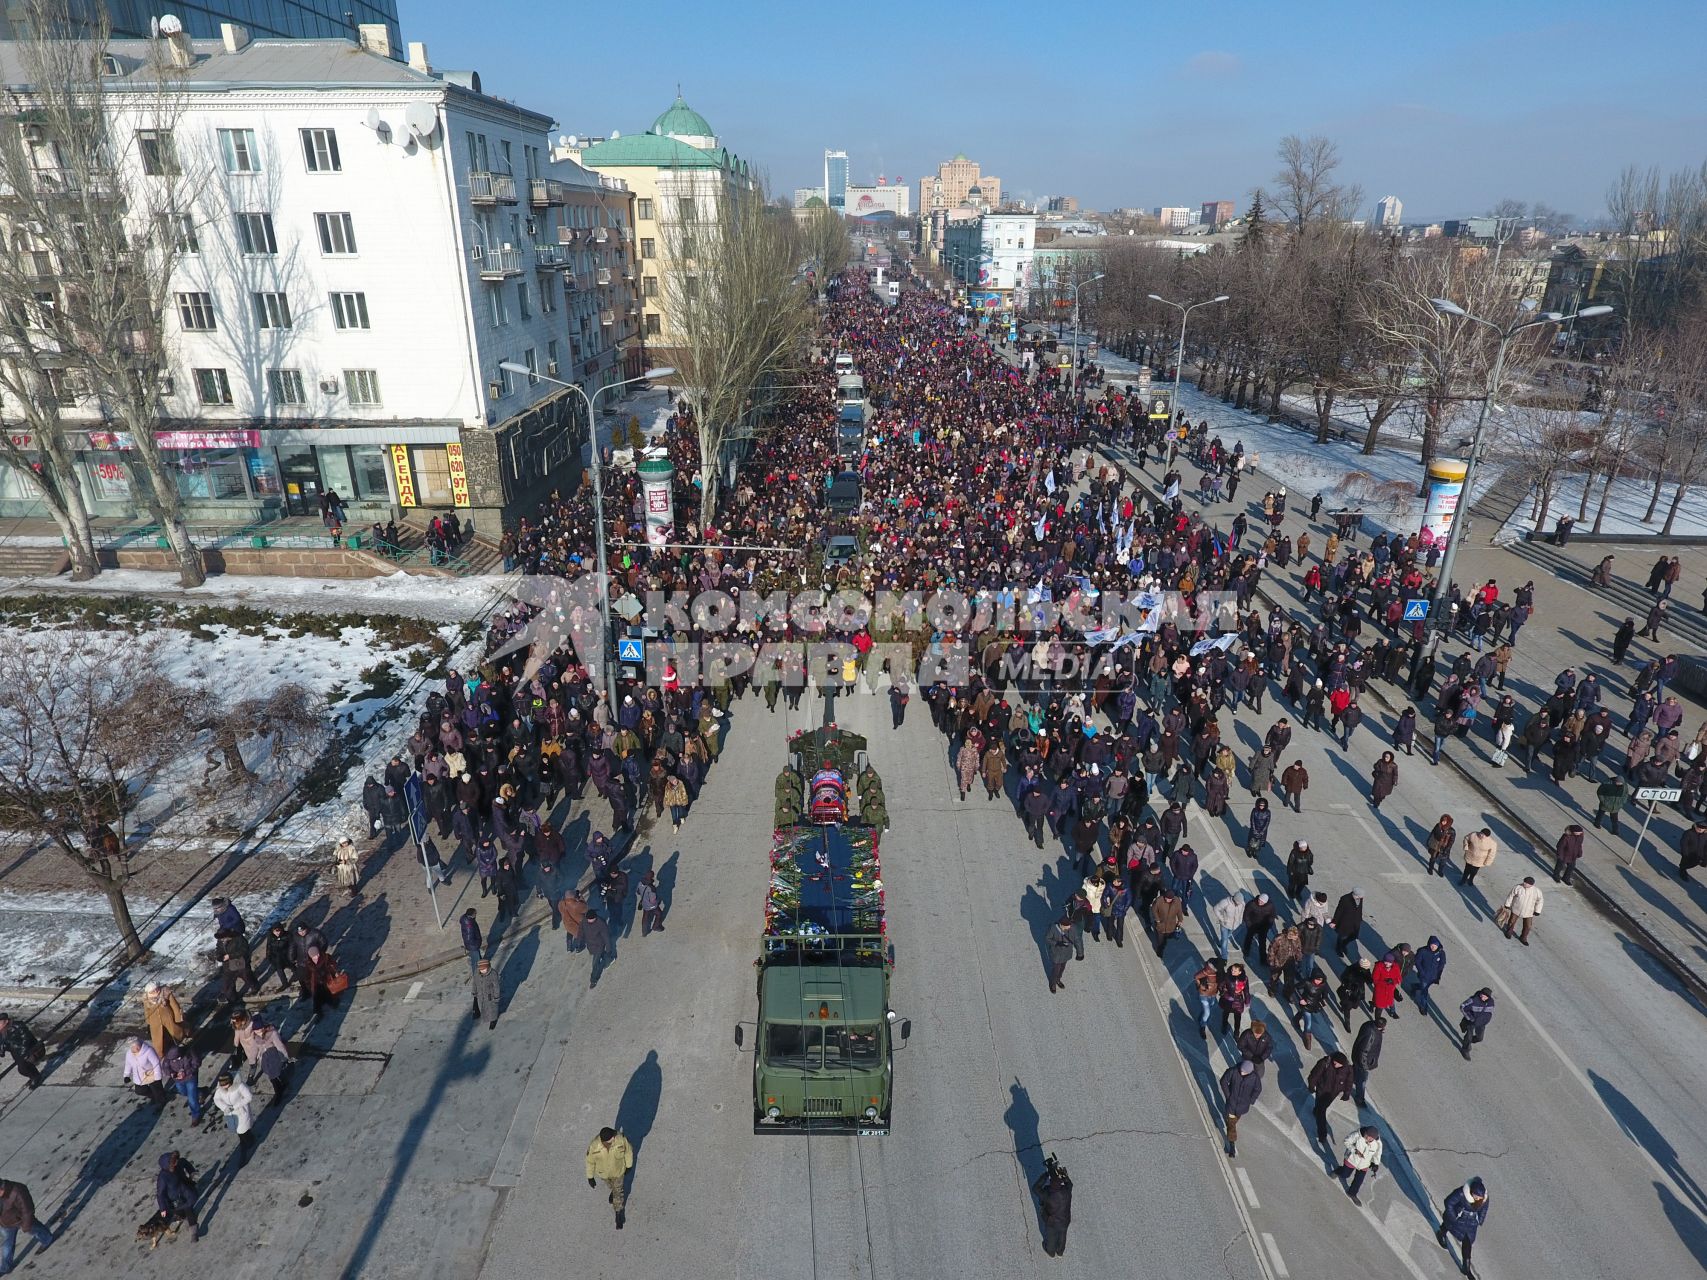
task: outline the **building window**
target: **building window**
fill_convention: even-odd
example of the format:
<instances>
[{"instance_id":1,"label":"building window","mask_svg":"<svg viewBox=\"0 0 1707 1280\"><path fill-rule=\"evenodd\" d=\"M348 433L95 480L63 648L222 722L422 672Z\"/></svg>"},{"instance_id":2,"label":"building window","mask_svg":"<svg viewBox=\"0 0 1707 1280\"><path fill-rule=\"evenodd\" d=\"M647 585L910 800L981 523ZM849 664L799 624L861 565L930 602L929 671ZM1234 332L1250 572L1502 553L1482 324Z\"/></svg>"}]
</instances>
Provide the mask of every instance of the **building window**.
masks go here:
<instances>
[{"instance_id":1,"label":"building window","mask_svg":"<svg viewBox=\"0 0 1707 1280\"><path fill-rule=\"evenodd\" d=\"M638 198L637 203L637 215L638 219L650 220L654 217L653 208L653 200L649 198Z\"/></svg>"},{"instance_id":2,"label":"building window","mask_svg":"<svg viewBox=\"0 0 1707 1280\"><path fill-rule=\"evenodd\" d=\"M391 469L388 454L378 446L353 447L350 451L357 498L364 500L386 501L389 497L388 476Z\"/></svg>"},{"instance_id":3,"label":"building window","mask_svg":"<svg viewBox=\"0 0 1707 1280\"><path fill-rule=\"evenodd\" d=\"M277 243L271 214L250 212L236 214L238 235L241 252L246 255L276 255Z\"/></svg>"},{"instance_id":4,"label":"building window","mask_svg":"<svg viewBox=\"0 0 1707 1280\"><path fill-rule=\"evenodd\" d=\"M70 371L64 368L49 368L44 370L54 402L61 407L73 407L77 399L76 385Z\"/></svg>"},{"instance_id":5,"label":"building window","mask_svg":"<svg viewBox=\"0 0 1707 1280\"><path fill-rule=\"evenodd\" d=\"M138 152L145 174L152 176L177 176L180 172L175 153L171 129L148 129L138 131L136 137Z\"/></svg>"},{"instance_id":6,"label":"building window","mask_svg":"<svg viewBox=\"0 0 1707 1280\"><path fill-rule=\"evenodd\" d=\"M647 336L659 336L661 332L661 318L659 313L649 311L645 316L645 332Z\"/></svg>"},{"instance_id":7,"label":"building window","mask_svg":"<svg viewBox=\"0 0 1707 1280\"><path fill-rule=\"evenodd\" d=\"M274 403L280 405L301 405L306 403L303 379L300 371L296 369L272 369L267 374L270 394Z\"/></svg>"},{"instance_id":8,"label":"building window","mask_svg":"<svg viewBox=\"0 0 1707 1280\"><path fill-rule=\"evenodd\" d=\"M218 133L225 171L234 174L251 174L260 172L259 155L254 131L249 129L220 129Z\"/></svg>"},{"instance_id":9,"label":"building window","mask_svg":"<svg viewBox=\"0 0 1707 1280\"><path fill-rule=\"evenodd\" d=\"M492 327L500 327L506 325L509 319L507 300L505 293L501 285L492 285L488 288L489 306Z\"/></svg>"},{"instance_id":10,"label":"building window","mask_svg":"<svg viewBox=\"0 0 1707 1280\"><path fill-rule=\"evenodd\" d=\"M547 374L554 376L559 372L559 342L553 339L548 341L547 352Z\"/></svg>"},{"instance_id":11,"label":"building window","mask_svg":"<svg viewBox=\"0 0 1707 1280\"><path fill-rule=\"evenodd\" d=\"M540 300L542 312L548 314L554 313L557 309L557 296L559 287L558 278L554 273L543 277L540 286Z\"/></svg>"},{"instance_id":12,"label":"building window","mask_svg":"<svg viewBox=\"0 0 1707 1280\"><path fill-rule=\"evenodd\" d=\"M518 312L521 319L525 321L531 319L532 315L528 283L524 280L516 284L518 307Z\"/></svg>"},{"instance_id":13,"label":"building window","mask_svg":"<svg viewBox=\"0 0 1707 1280\"><path fill-rule=\"evenodd\" d=\"M512 146L511 141L500 139L502 173L513 175Z\"/></svg>"},{"instance_id":14,"label":"building window","mask_svg":"<svg viewBox=\"0 0 1707 1280\"><path fill-rule=\"evenodd\" d=\"M345 369L343 375L347 397L351 405L365 405L376 406L381 404L377 370Z\"/></svg>"},{"instance_id":15,"label":"building window","mask_svg":"<svg viewBox=\"0 0 1707 1280\"><path fill-rule=\"evenodd\" d=\"M656 276L649 275L642 278L642 296L649 299L658 297L658 280Z\"/></svg>"},{"instance_id":16,"label":"building window","mask_svg":"<svg viewBox=\"0 0 1707 1280\"><path fill-rule=\"evenodd\" d=\"M262 330L289 330L293 322L287 295L281 292L256 292L251 294L256 326Z\"/></svg>"},{"instance_id":17,"label":"building window","mask_svg":"<svg viewBox=\"0 0 1707 1280\"><path fill-rule=\"evenodd\" d=\"M312 173L341 172L341 161L335 131L330 128L304 128L299 131L306 169Z\"/></svg>"},{"instance_id":18,"label":"building window","mask_svg":"<svg viewBox=\"0 0 1707 1280\"><path fill-rule=\"evenodd\" d=\"M186 214L162 214L161 219L161 229L162 239L170 242L178 253L186 255L196 255L200 253L199 239L193 218Z\"/></svg>"},{"instance_id":19,"label":"building window","mask_svg":"<svg viewBox=\"0 0 1707 1280\"><path fill-rule=\"evenodd\" d=\"M695 199L691 196L678 197L678 219L685 223L693 223L697 217Z\"/></svg>"},{"instance_id":20,"label":"building window","mask_svg":"<svg viewBox=\"0 0 1707 1280\"><path fill-rule=\"evenodd\" d=\"M640 257L644 260L650 260L656 258L656 249L655 240L651 238L642 238L640 241Z\"/></svg>"},{"instance_id":21,"label":"building window","mask_svg":"<svg viewBox=\"0 0 1707 1280\"><path fill-rule=\"evenodd\" d=\"M199 402L204 405L231 405L233 400L228 375L224 368L196 368L193 373Z\"/></svg>"},{"instance_id":22,"label":"building window","mask_svg":"<svg viewBox=\"0 0 1707 1280\"><path fill-rule=\"evenodd\" d=\"M176 298L181 327L186 331L209 332L215 331L216 327L213 300L209 292L179 292Z\"/></svg>"},{"instance_id":23,"label":"building window","mask_svg":"<svg viewBox=\"0 0 1707 1280\"><path fill-rule=\"evenodd\" d=\"M357 252L351 215L347 213L315 213L317 232L322 254L330 256L348 256Z\"/></svg>"},{"instance_id":24,"label":"building window","mask_svg":"<svg viewBox=\"0 0 1707 1280\"><path fill-rule=\"evenodd\" d=\"M478 171L485 171L489 170L487 136L468 131L466 135L470 169Z\"/></svg>"},{"instance_id":25,"label":"building window","mask_svg":"<svg viewBox=\"0 0 1707 1280\"><path fill-rule=\"evenodd\" d=\"M497 387L497 398L505 398L512 394L513 389L510 372L500 364L495 371L495 376L493 380Z\"/></svg>"},{"instance_id":26,"label":"building window","mask_svg":"<svg viewBox=\"0 0 1707 1280\"><path fill-rule=\"evenodd\" d=\"M329 296L335 328L341 330L370 329L369 316L364 292L334 292Z\"/></svg>"},{"instance_id":27,"label":"building window","mask_svg":"<svg viewBox=\"0 0 1707 1280\"><path fill-rule=\"evenodd\" d=\"M523 358L523 363L529 371L528 380L530 386L539 383L536 349L529 348L524 351Z\"/></svg>"}]
</instances>

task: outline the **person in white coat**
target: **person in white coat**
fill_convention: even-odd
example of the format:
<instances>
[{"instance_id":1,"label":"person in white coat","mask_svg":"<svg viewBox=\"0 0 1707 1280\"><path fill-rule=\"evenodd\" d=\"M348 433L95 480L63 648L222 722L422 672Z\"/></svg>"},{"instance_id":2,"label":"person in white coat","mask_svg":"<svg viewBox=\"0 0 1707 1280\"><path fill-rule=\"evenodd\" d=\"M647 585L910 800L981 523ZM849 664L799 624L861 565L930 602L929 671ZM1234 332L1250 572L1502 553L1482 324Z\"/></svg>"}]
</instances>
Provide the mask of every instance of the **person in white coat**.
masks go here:
<instances>
[{"instance_id":1,"label":"person in white coat","mask_svg":"<svg viewBox=\"0 0 1707 1280\"><path fill-rule=\"evenodd\" d=\"M1507 913L1503 931L1506 938L1512 938L1514 926L1520 926L1520 941L1527 947L1534 920L1543 912L1543 894L1533 877L1525 877L1521 883L1513 887L1502 906Z\"/></svg>"},{"instance_id":2,"label":"person in white coat","mask_svg":"<svg viewBox=\"0 0 1707 1280\"><path fill-rule=\"evenodd\" d=\"M1383 1153L1383 1146L1377 1127L1366 1125L1347 1139L1341 1163L1334 1171L1353 1202L1360 1205L1359 1192L1366 1177L1378 1177Z\"/></svg>"},{"instance_id":3,"label":"person in white coat","mask_svg":"<svg viewBox=\"0 0 1707 1280\"><path fill-rule=\"evenodd\" d=\"M1227 959L1230 953L1230 947L1235 931L1243 922L1244 904L1244 895L1242 891L1234 890L1217 901L1210 911L1211 919L1215 927L1217 948L1222 959Z\"/></svg>"},{"instance_id":4,"label":"person in white coat","mask_svg":"<svg viewBox=\"0 0 1707 1280\"><path fill-rule=\"evenodd\" d=\"M255 1109L253 1093L229 1071L223 1071L218 1075L213 1100L215 1106L224 1117L226 1127L238 1136L238 1167L246 1166L258 1140L254 1130Z\"/></svg>"}]
</instances>

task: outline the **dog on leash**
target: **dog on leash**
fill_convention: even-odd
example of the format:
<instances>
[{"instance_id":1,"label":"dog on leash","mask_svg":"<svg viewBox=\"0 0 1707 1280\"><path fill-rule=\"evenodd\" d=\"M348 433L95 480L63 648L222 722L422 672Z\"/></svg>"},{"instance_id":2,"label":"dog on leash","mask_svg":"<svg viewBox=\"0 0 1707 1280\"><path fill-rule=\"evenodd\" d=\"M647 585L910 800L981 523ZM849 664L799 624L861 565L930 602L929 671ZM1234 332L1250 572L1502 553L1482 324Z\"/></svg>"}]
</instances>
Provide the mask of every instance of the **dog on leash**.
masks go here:
<instances>
[{"instance_id":1,"label":"dog on leash","mask_svg":"<svg viewBox=\"0 0 1707 1280\"><path fill-rule=\"evenodd\" d=\"M136 1233L137 1242L147 1242L151 1250L157 1248L164 1240L177 1238L180 1223L178 1219L169 1217L164 1212L153 1215L138 1226Z\"/></svg>"}]
</instances>

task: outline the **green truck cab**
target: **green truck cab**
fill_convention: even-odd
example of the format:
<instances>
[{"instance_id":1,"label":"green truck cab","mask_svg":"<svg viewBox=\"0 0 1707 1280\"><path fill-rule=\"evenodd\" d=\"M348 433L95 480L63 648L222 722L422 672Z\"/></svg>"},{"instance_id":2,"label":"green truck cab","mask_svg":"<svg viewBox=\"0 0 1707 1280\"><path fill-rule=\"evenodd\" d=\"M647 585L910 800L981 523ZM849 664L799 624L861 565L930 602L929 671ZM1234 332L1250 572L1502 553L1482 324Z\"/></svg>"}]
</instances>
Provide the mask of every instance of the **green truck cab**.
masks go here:
<instances>
[{"instance_id":1,"label":"green truck cab","mask_svg":"<svg viewBox=\"0 0 1707 1280\"><path fill-rule=\"evenodd\" d=\"M893 1047L910 1034L910 1024L890 1010L888 1000L894 952L887 936L877 838L888 822L881 781L865 761L865 739L831 725L798 734L790 742L791 760L777 780L777 811L764 930L757 966L758 1013L753 1058L753 1117L755 1133L801 1132L885 1135L891 1124ZM744 1045L744 1027L736 1026L735 1044Z\"/></svg>"}]
</instances>

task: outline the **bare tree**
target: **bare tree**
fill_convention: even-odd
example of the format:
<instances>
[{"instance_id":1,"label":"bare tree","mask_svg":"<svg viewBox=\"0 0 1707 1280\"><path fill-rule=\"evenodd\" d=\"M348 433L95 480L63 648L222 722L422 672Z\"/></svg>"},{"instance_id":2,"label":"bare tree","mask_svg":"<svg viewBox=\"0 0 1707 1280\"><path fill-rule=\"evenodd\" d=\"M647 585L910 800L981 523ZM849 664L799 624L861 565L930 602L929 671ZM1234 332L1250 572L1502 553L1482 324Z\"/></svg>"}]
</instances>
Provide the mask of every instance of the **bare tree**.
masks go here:
<instances>
[{"instance_id":1,"label":"bare tree","mask_svg":"<svg viewBox=\"0 0 1707 1280\"><path fill-rule=\"evenodd\" d=\"M1335 175L1341 163L1337 145L1319 134L1304 138L1289 134L1280 142L1277 155L1281 166L1274 178L1273 193L1276 210L1299 232L1316 223L1341 221L1349 218L1362 201L1359 187L1337 183Z\"/></svg>"},{"instance_id":2,"label":"bare tree","mask_svg":"<svg viewBox=\"0 0 1707 1280\"><path fill-rule=\"evenodd\" d=\"M843 217L827 207L812 209L799 231L803 257L814 273L816 289L820 296L835 276L845 269L851 257L851 247Z\"/></svg>"},{"instance_id":3,"label":"bare tree","mask_svg":"<svg viewBox=\"0 0 1707 1280\"><path fill-rule=\"evenodd\" d=\"M51 631L34 635L0 634L0 667L8 676L0 685L0 827L38 835L83 870L107 898L130 961L145 952L126 902L125 886L130 876L124 832L134 796L180 758L190 745L200 694L167 676L157 641L118 634Z\"/></svg>"},{"instance_id":4,"label":"bare tree","mask_svg":"<svg viewBox=\"0 0 1707 1280\"><path fill-rule=\"evenodd\" d=\"M26 84L8 91L10 121L0 129L0 184L7 192L6 220L15 244L27 247L30 266L14 261L0 274L0 307L6 311L7 373L0 382L14 402L43 395L42 379L59 407L109 421L124 434L122 456L135 493L169 542L185 586L200 585L206 572L182 518L176 475L157 439L170 365L166 325L174 267L189 226L199 175L185 165L173 138L183 99L179 61L188 66L188 42L179 37L157 41L149 61L119 63L121 75L102 74L109 52L105 19L91 25L69 14L64 0L31 0L28 37L17 46ZM54 485L75 543L86 543L62 478ZM52 280L29 279L45 266Z\"/></svg>"},{"instance_id":5,"label":"bare tree","mask_svg":"<svg viewBox=\"0 0 1707 1280\"><path fill-rule=\"evenodd\" d=\"M799 250L791 216L767 210L760 190L736 190L682 197L665 228L672 268L663 280L664 302L677 343L674 357L698 433L701 487L700 520L702 528L715 510L726 443L752 427L751 405L766 384L787 383L803 363L812 314L797 269Z\"/></svg>"}]
</instances>

